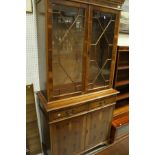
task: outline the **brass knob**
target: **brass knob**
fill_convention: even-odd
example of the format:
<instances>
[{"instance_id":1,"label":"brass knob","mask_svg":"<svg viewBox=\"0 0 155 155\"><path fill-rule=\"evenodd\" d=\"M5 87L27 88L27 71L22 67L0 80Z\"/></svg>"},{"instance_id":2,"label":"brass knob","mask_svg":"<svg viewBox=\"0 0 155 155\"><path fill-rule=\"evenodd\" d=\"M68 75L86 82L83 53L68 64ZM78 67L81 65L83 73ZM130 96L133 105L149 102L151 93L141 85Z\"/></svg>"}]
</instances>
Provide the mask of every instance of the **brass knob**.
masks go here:
<instances>
[{"instance_id":1,"label":"brass knob","mask_svg":"<svg viewBox=\"0 0 155 155\"><path fill-rule=\"evenodd\" d=\"M56 116L60 117L61 115L61 113L60 113Z\"/></svg>"}]
</instances>

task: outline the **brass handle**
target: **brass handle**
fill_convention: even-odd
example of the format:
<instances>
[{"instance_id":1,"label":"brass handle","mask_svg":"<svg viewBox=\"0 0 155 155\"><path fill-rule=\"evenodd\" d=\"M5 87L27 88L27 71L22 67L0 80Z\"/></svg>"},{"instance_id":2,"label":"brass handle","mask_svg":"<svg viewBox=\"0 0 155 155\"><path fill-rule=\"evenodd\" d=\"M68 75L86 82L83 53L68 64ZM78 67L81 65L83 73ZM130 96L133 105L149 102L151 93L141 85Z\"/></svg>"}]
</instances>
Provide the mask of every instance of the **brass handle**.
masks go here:
<instances>
[{"instance_id":1,"label":"brass handle","mask_svg":"<svg viewBox=\"0 0 155 155\"><path fill-rule=\"evenodd\" d=\"M61 115L61 113L58 113L57 116L60 117Z\"/></svg>"}]
</instances>

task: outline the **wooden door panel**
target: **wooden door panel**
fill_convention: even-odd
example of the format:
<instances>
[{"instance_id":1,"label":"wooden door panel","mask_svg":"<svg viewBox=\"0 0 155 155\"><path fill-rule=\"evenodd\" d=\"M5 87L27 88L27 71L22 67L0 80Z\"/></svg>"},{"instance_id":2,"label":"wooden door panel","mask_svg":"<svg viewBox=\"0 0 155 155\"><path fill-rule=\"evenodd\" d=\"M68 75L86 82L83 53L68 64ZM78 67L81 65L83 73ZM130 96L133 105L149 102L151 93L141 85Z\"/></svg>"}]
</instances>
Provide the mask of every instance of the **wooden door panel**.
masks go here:
<instances>
[{"instance_id":1,"label":"wooden door panel","mask_svg":"<svg viewBox=\"0 0 155 155\"><path fill-rule=\"evenodd\" d=\"M88 149L101 143L109 139L109 133L112 119L112 115L114 106L110 106L103 109L90 113L87 117L87 130L86 141L85 145L86 149Z\"/></svg>"},{"instance_id":2,"label":"wooden door panel","mask_svg":"<svg viewBox=\"0 0 155 155\"><path fill-rule=\"evenodd\" d=\"M84 150L84 144L85 134L86 116L82 116L74 118L71 119L56 123L52 125L53 134L52 138L53 146L53 154L56 155L73 155L78 153Z\"/></svg>"}]
</instances>

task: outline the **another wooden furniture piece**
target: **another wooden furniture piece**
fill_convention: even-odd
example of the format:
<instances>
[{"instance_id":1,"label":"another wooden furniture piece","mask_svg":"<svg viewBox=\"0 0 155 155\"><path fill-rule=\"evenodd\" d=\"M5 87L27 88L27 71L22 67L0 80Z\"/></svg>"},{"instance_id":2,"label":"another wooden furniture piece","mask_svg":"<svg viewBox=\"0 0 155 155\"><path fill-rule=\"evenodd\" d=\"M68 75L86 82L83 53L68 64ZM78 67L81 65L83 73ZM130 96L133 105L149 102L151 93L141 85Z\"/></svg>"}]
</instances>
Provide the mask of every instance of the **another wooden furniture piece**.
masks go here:
<instances>
[{"instance_id":1,"label":"another wooden furniture piece","mask_svg":"<svg viewBox=\"0 0 155 155\"><path fill-rule=\"evenodd\" d=\"M39 0L37 3L37 19L39 55L39 72L40 86L41 90L38 94L41 119L41 124L44 154L61 155L74 155L84 153L87 151L103 145L109 142L110 131L114 108L118 91L113 89L113 83L116 57L117 43L119 27L120 11L120 7L123 1L119 0L101 0L57 0Z\"/></svg>"},{"instance_id":2,"label":"another wooden furniture piece","mask_svg":"<svg viewBox=\"0 0 155 155\"><path fill-rule=\"evenodd\" d=\"M121 138L115 142L108 146L104 148L101 152L96 154L97 155L129 155L129 136L127 136L129 135L125 136Z\"/></svg>"},{"instance_id":3,"label":"another wooden furniture piece","mask_svg":"<svg viewBox=\"0 0 155 155\"><path fill-rule=\"evenodd\" d=\"M117 97L116 108L114 112L114 117L120 114L125 113L129 111L129 46L118 46L117 53L117 63L115 71L115 77L114 88L120 92L120 93Z\"/></svg>"},{"instance_id":4,"label":"another wooden furniture piece","mask_svg":"<svg viewBox=\"0 0 155 155\"><path fill-rule=\"evenodd\" d=\"M111 134L110 135L111 139L110 137L111 140L110 140L112 144L115 140L116 141L121 138L127 135L129 135L129 113L127 112L125 113L124 113L118 116L116 116L112 122Z\"/></svg>"},{"instance_id":5,"label":"another wooden furniture piece","mask_svg":"<svg viewBox=\"0 0 155 155\"><path fill-rule=\"evenodd\" d=\"M41 153L41 146L39 132L37 120L36 110L34 96L33 85L27 85L26 88L26 130L27 152L30 155L36 155L37 153Z\"/></svg>"}]
</instances>

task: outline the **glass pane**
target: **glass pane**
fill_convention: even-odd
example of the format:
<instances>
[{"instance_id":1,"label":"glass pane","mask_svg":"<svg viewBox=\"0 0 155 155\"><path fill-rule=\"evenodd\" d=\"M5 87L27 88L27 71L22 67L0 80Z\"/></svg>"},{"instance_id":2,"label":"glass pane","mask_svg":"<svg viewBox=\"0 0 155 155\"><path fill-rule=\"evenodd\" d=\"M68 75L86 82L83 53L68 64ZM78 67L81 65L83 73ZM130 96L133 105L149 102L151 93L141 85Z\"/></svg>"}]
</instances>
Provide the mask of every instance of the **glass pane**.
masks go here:
<instances>
[{"instance_id":1,"label":"glass pane","mask_svg":"<svg viewBox=\"0 0 155 155\"><path fill-rule=\"evenodd\" d=\"M82 85L82 55L83 51L84 33L84 9L71 7L60 5L53 4L53 32L52 30L53 36L53 59L52 64L53 62L53 80L54 92L54 96L58 96L64 94L72 93L81 91Z\"/></svg>"},{"instance_id":2,"label":"glass pane","mask_svg":"<svg viewBox=\"0 0 155 155\"><path fill-rule=\"evenodd\" d=\"M98 11L93 11L92 28L92 38L90 46L89 61L89 80L88 89L92 89L97 87L108 86L109 86L110 72L112 56L113 40L114 36L115 16L114 14L106 13Z\"/></svg>"}]
</instances>

